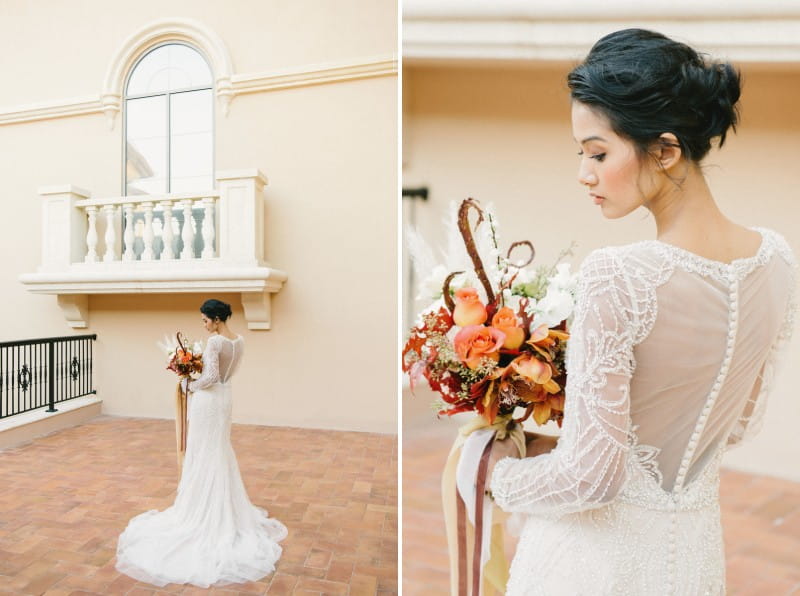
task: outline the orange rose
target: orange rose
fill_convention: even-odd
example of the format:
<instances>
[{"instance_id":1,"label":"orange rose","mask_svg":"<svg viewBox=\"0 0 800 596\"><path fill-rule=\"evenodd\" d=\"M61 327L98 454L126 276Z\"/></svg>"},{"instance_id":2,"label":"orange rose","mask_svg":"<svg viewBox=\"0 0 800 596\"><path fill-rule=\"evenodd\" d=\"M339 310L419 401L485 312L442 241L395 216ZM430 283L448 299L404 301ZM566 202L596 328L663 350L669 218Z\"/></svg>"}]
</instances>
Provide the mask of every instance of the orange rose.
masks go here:
<instances>
[{"instance_id":1,"label":"orange rose","mask_svg":"<svg viewBox=\"0 0 800 596\"><path fill-rule=\"evenodd\" d=\"M550 364L542 361L531 354L525 353L516 358L509 367L522 377L532 382L542 386L549 394L554 394L560 391L560 386L552 379L553 373L553 369Z\"/></svg>"},{"instance_id":2,"label":"orange rose","mask_svg":"<svg viewBox=\"0 0 800 596\"><path fill-rule=\"evenodd\" d=\"M477 369L483 359L488 358L495 361L499 361L499 350L505 340L505 334L497 329L480 325L470 325L461 329L454 339L454 345L456 353L462 362L472 369Z\"/></svg>"},{"instance_id":3,"label":"orange rose","mask_svg":"<svg viewBox=\"0 0 800 596\"><path fill-rule=\"evenodd\" d=\"M516 316L510 307L503 307L493 316L491 325L505 334L506 338L503 347L510 350L518 350L523 343L525 334L523 329L519 327L518 321Z\"/></svg>"},{"instance_id":4,"label":"orange rose","mask_svg":"<svg viewBox=\"0 0 800 596\"><path fill-rule=\"evenodd\" d=\"M453 319L456 325L460 327L466 327L472 325L479 325L485 322L488 316L485 307L481 302L475 288L468 287L457 290L455 294L455 301L456 305L453 314Z\"/></svg>"}]
</instances>

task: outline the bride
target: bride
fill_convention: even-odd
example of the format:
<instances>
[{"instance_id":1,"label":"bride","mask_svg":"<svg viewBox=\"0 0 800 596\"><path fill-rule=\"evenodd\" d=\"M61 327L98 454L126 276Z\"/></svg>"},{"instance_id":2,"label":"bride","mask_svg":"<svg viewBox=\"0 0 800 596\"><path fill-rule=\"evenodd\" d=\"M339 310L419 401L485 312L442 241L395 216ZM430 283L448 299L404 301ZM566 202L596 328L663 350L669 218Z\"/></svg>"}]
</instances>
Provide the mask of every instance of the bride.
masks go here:
<instances>
[{"instance_id":1,"label":"bride","mask_svg":"<svg viewBox=\"0 0 800 596\"><path fill-rule=\"evenodd\" d=\"M632 29L612 33L597 42L584 61L569 74L574 138L580 146L579 181L606 218L621 218L643 205L654 215L658 239L596 250L583 263L567 359L568 384L563 430L555 448L549 451L545 439L534 439L529 452L542 454L517 460L509 440L495 442L491 459L491 495L502 509L527 515L512 567L508 595L719 595L725 592L725 567L718 492L722 453L757 432L781 347L788 342L793 326L794 257L785 239L772 230L739 226L723 215L710 192L700 164L716 138L720 147L736 121L741 78L730 64L711 62L689 47L654 32Z\"/></svg>"},{"instance_id":2,"label":"bride","mask_svg":"<svg viewBox=\"0 0 800 596\"><path fill-rule=\"evenodd\" d=\"M205 301L200 309L204 326L210 335L203 354L204 371L197 380L188 382L188 389L192 394L188 411L188 431L185 458L174 504L163 511L151 510L134 517L118 539L116 569L138 580L159 586L188 583L201 587L217 586L255 581L273 572L282 551L277 543L286 537L287 529L282 523L268 517L267 511L251 504L242 482L236 458L230 442L231 416L231 379L243 355L243 337L232 334L225 321L232 315L229 304L214 299Z\"/></svg>"}]
</instances>

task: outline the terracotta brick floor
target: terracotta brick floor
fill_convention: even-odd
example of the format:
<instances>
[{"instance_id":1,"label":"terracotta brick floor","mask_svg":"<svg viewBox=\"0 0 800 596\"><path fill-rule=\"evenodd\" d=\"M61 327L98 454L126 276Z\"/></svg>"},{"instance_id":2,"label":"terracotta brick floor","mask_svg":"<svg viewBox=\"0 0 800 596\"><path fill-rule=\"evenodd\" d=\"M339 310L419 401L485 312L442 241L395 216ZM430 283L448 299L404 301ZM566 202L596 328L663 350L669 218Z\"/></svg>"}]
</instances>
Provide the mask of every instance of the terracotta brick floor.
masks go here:
<instances>
[{"instance_id":1,"label":"terracotta brick floor","mask_svg":"<svg viewBox=\"0 0 800 596\"><path fill-rule=\"evenodd\" d=\"M250 499L289 527L276 573L257 582L207 590L174 584L159 588L123 576L114 569L117 538L132 516L149 509L164 509L173 502L178 481L174 450L174 422L167 420L100 416L81 426L67 429L0 453L0 594L86 595L91 594L140 596L153 594L388 595L397 593L397 437L364 433L282 428L233 424L232 441Z\"/></svg>"},{"instance_id":2,"label":"terracotta brick floor","mask_svg":"<svg viewBox=\"0 0 800 596\"><path fill-rule=\"evenodd\" d=\"M726 547L728 596L781 596L800 593L800 484L725 470L721 482L722 517ZM440 472L455 434L456 425L449 421L438 422L438 428L423 423L417 431L406 420L403 441L403 596L436 596L448 594L448 563L440 496Z\"/></svg>"}]
</instances>

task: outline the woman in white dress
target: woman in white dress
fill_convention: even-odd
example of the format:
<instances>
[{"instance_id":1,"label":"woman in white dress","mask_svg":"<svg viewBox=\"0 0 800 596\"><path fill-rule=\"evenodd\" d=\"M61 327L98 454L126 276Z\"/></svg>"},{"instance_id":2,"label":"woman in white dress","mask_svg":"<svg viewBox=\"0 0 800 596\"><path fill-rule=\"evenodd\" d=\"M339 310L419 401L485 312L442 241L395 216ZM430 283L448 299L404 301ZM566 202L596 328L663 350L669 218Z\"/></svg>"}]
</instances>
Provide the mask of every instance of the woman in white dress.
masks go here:
<instances>
[{"instance_id":1,"label":"woman in white dress","mask_svg":"<svg viewBox=\"0 0 800 596\"><path fill-rule=\"evenodd\" d=\"M226 323L231 314L230 305L217 300L208 300L201 307L203 325L210 335L203 353L204 368L201 376L187 385L191 394L188 409L188 431L185 458L174 504L163 511L151 510L134 517L118 540L116 569L136 579L158 586L174 583L205 587L255 581L273 572L282 552L278 542L287 536L286 526L269 517L266 510L252 505L247 495L230 441L231 419L231 379L243 356L243 338L231 332Z\"/></svg>"},{"instance_id":2,"label":"woman in white dress","mask_svg":"<svg viewBox=\"0 0 800 596\"><path fill-rule=\"evenodd\" d=\"M508 441L496 442L492 451L491 494L502 509L527 515L511 570L507 594L530 596L622 594L640 596L725 594L725 568L718 493L720 459L726 450L757 432L781 347L787 343L793 328L794 257L783 237L768 229L743 227L726 218L715 203L700 165L715 138L721 146L729 129L736 124L741 77L729 64L708 61L689 47L653 32L634 29L612 33L597 42L583 63L570 72L573 135L580 146L579 182L588 188L590 198L606 218L620 218L642 205L654 215L658 239L594 250L583 262L567 358L566 406L562 434L551 451L544 440L534 440L529 453L546 453L517 460Z\"/></svg>"}]
</instances>

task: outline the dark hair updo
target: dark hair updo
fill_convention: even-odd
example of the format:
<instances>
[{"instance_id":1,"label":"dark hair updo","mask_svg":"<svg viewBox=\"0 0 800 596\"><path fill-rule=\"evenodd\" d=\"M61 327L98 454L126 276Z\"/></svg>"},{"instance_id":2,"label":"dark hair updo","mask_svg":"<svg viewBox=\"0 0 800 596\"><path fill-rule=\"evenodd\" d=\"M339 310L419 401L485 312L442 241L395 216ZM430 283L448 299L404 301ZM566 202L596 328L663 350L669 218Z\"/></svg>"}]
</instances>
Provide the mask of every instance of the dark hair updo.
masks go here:
<instances>
[{"instance_id":1,"label":"dark hair updo","mask_svg":"<svg viewBox=\"0 0 800 596\"><path fill-rule=\"evenodd\" d=\"M214 320L218 319L225 322L232 314L231 308L229 304L215 299L209 299L204 302L200 308L201 313L208 317L209 319Z\"/></svg>"},{"instance_id":2,"label":"dark hair updo","mask_svg":"<svg viewBox=\"0 0 800 596\"><path fill-rule=\"evenodd\" d=\"M615 133L633 142L640 156L644 156L661 134L671 132L676 136L685 157L691 161L700 162L710 149L712 139L719 137L719 147L723 145L729 128L735 129L738 119L737 102L740 96L741 75L731 64L709 61L686 44L674 41L659 33L640 29L627 29L608 34L595 44L584 61L569 73L568 82L572 99L586 105L607 117Z\"/></svg>"}]
</instances>

